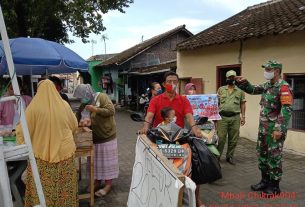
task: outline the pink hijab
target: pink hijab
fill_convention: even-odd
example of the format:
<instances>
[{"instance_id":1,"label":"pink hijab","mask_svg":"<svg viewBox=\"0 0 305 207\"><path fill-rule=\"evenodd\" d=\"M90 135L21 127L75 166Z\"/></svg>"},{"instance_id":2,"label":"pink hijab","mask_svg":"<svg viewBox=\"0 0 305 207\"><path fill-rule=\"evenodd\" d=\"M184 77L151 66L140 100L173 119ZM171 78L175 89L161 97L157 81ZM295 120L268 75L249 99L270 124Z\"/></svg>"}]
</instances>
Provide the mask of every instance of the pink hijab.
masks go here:
<instances>
[{"instance_id":1,"label":"pink hijab","mask_svg":"<svg viewBox=\"0 0 305 207\"><path fill-rule=\"evenodd\" d=\"M188 95L188 91L192 88L190 87L194 87L195 91L196 89L196 87L193 83L189 83L185 85L185 94Z\"/></svg>"}]
</instances>

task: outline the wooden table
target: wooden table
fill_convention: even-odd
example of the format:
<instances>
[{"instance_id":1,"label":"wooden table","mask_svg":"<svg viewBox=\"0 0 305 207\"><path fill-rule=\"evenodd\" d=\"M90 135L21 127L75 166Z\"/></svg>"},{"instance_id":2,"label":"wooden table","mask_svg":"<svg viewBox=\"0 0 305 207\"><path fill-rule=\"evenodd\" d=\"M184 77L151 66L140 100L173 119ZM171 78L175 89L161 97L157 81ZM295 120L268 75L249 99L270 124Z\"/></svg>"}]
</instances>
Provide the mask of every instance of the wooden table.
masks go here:
<instances>
[{"instance_id":1,"label":"wooden table","mask_svg":"<svg viewBox=\"0 0 305 207\"><path fill-rule=\"evenodd\" d=\"M79 132L81 133L77 133L74 137L75 142L77 147L75 155L75 158L77 158L79 162L79 174L81 179L81 158L84 157L90 157L90 165L89 163L90 171L90 181L89 179L90 193L81 194L80 193L78 198L81 200L84 199L90 199L90 206L94 206L94 151L92 139L92 132Z\"/></svg>"}]
</instances>

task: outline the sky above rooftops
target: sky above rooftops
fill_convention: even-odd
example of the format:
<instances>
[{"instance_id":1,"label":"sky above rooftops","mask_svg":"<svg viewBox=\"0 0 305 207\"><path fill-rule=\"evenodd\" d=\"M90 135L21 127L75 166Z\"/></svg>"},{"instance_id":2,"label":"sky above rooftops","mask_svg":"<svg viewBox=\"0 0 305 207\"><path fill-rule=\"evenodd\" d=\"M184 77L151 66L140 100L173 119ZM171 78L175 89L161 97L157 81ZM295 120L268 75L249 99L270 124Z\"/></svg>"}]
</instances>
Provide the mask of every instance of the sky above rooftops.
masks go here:
<instances>
[{"instance_id":1,"label":"sky above rooftops","mask_svg":"<svg viewBox=\"0 0 305 207\"><path fill-rule=\"evenodd\" d=\"M86 60L93 55L104 54L105 50L104 42L102 39L102 35L106 35L109 39L106 39L106 53L118 53L154 36L163 33L176 27L185 24L187 29L194 34L198 33L211 26L245 9L250 6L261 3L266 2L266 0L180 0L134 0L134 2L129 8L125 9L126 13L121 13L117 11L112 11L104 15L104 25L107 29L99 35L91 34L90 39L95 43L82 43L81 39L71 36L69 37L76 42L72 44L66 44L66 46L74 51Z\"/></svg>"}]
</instances>

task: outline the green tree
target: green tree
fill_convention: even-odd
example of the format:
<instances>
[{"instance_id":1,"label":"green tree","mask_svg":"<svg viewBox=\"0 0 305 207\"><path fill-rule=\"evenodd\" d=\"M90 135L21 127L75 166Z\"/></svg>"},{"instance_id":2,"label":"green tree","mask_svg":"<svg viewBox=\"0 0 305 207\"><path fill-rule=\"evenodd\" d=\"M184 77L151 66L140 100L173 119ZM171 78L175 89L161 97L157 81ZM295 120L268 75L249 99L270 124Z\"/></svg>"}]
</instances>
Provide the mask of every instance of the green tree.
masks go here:
<instances>
[{"instance_id":1,"label":"green tree","mask_svg":"<svg viewBox=\"0 0 305 207\"><path fill-rule=\"evenodd\" d=\"M83 42L89 42L88 38L90 33L99 34L106 29L103 23L102 15L111 10L117 10L124 13L124 8L129 7L129 4L133 3L133 0L0 0L0 2L3 12L9 37L11 38L18 37L38 37L58 42L65 43L74 42L68 38L68 32L72 32L73 36L81 37Z\"/></svg>"}]
</instances>

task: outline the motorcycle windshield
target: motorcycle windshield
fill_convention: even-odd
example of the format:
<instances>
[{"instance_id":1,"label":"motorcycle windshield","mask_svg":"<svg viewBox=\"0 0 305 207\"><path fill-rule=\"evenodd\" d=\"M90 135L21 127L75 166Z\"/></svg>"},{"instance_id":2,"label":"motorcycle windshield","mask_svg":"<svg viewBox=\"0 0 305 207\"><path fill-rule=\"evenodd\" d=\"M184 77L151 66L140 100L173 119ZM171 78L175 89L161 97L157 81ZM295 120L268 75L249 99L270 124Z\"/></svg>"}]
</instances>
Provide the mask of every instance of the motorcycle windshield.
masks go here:
<instances>
[{"instance_id":1,"label":"motorcycle windshield","mask_svg":"<svg viewBox=\"0 0 305 207\"><path fill-rule=\"evenodd\" d=\"M159 125L158 127L161 131L162 135L163 133L164 138L169 140L170 142L174 142L174 140L178 140L182 135L182 128L177 125L178 124L172 123L168 123L170 124L163 125Z\"/></svg>"}]
</instances>

